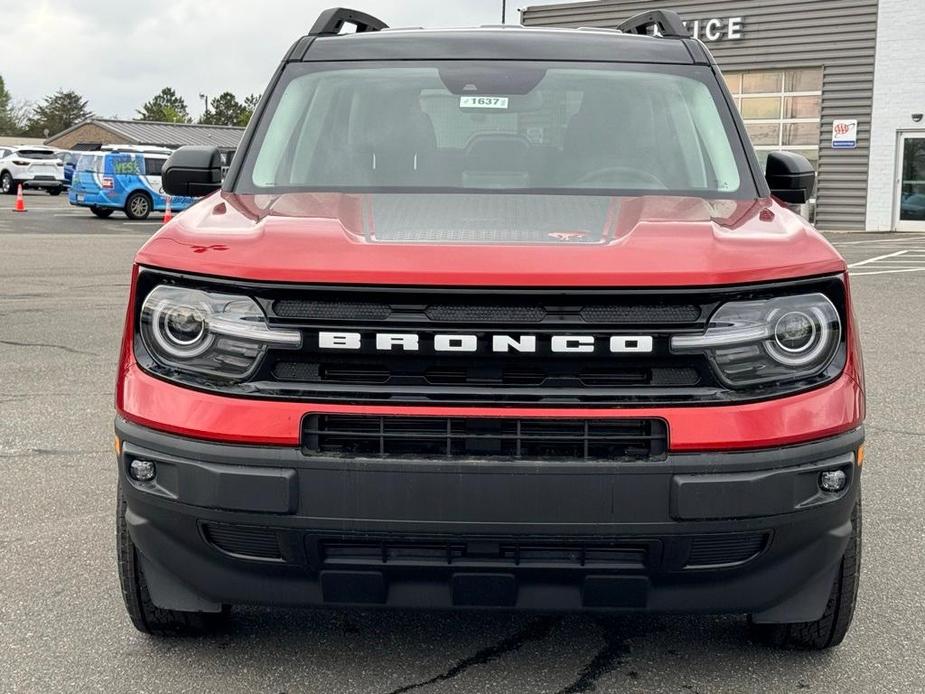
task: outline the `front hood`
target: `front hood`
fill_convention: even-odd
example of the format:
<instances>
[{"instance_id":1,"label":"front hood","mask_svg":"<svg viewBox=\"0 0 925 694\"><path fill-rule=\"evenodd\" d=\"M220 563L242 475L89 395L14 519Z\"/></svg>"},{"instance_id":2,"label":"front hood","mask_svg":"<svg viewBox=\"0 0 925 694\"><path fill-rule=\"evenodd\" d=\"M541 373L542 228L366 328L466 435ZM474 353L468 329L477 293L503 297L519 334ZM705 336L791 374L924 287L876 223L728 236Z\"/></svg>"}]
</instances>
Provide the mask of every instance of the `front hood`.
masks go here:
<instances>
[{"instance_id":1,"label":"front hood","mask_svg":"<svg viewBox=\"0 0 925 694\"><path fill-rule=\"evenodd\" d=\"M462 286L628 287L729 285L845 272L845 261L804 220L771 200L737 201L664 196L626 197L491 194L411 195L286 194L274 197L218 193L200 202L157 233L138 253L139 264L192 273L261 281L344 284Z\"/></svg>"}]
</instances>

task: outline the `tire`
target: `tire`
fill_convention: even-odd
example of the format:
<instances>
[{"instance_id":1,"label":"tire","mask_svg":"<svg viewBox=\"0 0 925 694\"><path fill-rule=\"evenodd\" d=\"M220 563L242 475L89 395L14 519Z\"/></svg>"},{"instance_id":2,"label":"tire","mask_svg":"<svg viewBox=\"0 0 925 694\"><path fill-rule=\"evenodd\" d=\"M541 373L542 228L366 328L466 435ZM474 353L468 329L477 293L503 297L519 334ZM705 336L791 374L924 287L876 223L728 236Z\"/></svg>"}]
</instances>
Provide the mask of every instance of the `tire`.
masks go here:
<instances>
[{"instance_id":1,"label":"tire","mask_svg":"<svg viewBox=\"0 0 925 694\"><path fill-rule=\"evenodd\" d=\"M114 211L113 209L93 206L89 208L93 214L99 218L104 219L108 218L112 215Z\"/></svg>"},{"instance_id":2,"label":"tire","mask_svg":"<svg viewBox=\"0 0 925 694\"><path fill-rule=\"evenodd\" d=\"M132 623L138 631L149 635L161 637L203 636L216 632L227 623L230 610L226 605L219 614L203 613L190 613L164 609L155 606L151 600L136 550L129 535L125 518L126 504L120 481L118 492L116 525L118 570L124 603Z\"/></svg>"},{"instance_id":3,"label":"tire","mask_svg":"<svg viewBox=\"0 0 925 694\"><path fill-rule=\"evenodd\" d=\"M0 177L0 193L14 195L17 193L17 188L16 183L9 172L4 171Z\"/></svg>"},{"instance_id":4,"label":"tire","mask_svg":"<svg viewBox=\"0 0 925 694\"><path fill-rule=\"evenodd\" d=\"M153 202L149 195L143 192L136 191L127 198L124 210L126 215L129 219L139 221L146 220L153 210Z\"/></svg>"},{"instance_id":5,"label":"tire","mask_svg":"<svg viewBox=\"0 0 925 694\"><path fill-rule=\"evenodd\" d=\"M51 188L47 191L50 196L60 196L63 190L63 188L58 187L60 188Z\"/></svg>"},{"instance_id":6,"label":"tire","mask_svg":"<svg viewBox=\"0 0 925 694\"><path fill-rule=\"evenodd\" d=\"M839 569L823 616L815 622L783 624L755 624L750 622L750 628L758 641L779 648L818 651L830 649L841 644L849 631L854 615L859 585L862 550L862 507L860 497L852 515L853 531Z\"/></svg>"}]
</instances>

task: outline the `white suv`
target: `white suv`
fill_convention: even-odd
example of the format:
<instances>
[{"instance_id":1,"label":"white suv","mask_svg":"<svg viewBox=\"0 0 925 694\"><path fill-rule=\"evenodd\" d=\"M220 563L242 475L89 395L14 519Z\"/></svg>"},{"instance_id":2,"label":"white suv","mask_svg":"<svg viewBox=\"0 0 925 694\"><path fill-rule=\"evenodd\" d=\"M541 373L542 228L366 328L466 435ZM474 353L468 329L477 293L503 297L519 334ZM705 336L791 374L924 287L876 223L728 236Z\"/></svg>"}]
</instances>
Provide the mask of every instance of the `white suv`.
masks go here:
<instances>
[{"instance_id":1,"label":"white suv","mask_svg":"<svg viewBox=\"0 0 925 694\"><path fill-rule=\"evenodd\" d=\"M59 195L64 189L65 183L63 162L55 150L43 147L21 146L23 147L0 147L0 193L9 194L16 194L19 183L25 188L45 189L50 195Z\"/></svg>"}]
</instances>

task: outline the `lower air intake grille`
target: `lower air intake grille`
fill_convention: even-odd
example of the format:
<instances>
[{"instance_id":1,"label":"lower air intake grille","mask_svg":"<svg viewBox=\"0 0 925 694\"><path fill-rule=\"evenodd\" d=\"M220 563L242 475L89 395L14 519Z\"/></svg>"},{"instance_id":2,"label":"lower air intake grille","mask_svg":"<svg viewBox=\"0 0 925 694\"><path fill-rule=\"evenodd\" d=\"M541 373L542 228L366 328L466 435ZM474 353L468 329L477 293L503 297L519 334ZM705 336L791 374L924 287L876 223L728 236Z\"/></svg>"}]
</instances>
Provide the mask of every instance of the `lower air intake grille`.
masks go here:
<instances>
[{"instance_id":1,"label":"lower air intake grille","mask_svg":"<svg viewBox=\"0 0 925 694\"><path fill-rule=\"evenodd\" d=\"M379 542L359 541L322 541L319 545L321 559L325 565L377 566L482 566L536 568L541 567L640 570L647 566L649 548L648 543L626 544L566 544L541 541L523 544L511 541L461 541L397 541L383 540Z\"/></svg>"},{"instance_id":2,"label":"lower air intake grille","mask_svg":"<svg viewBox=\"0 0 925 694\"><path fill-rule=\"evenodd\" d=\"M337 415L312 415L305 418L303 425L303 449L308 456L338 455L364 457L493 458L539 460L580 460L635 461L664 459L667 452L667 426L664 421L652 419L554 419L394 417Z\"/></svg>"},{"instance_id":3,"label":"lower air intake grille","mask_svg":"<svg viewBox=\"0 0 925 694\"><path fill-rule=\"evenodd\" d=\"M203 529L206 539L223 552L239 557L263 560L272 560L279 561L283 560L276 531L259 528L216 524L205 524Z\"/></svg>"},{"instance_id":4,"label":"lower air intake grille","mask_svg":"<svg viewBox=\"0 0 925 694\"><path fill-rule=\"evenodd\" d=\"M734 534L699 537L692 540L691 551L686 567L691 568L727 566L733 566L743 564L753 559L764 550L768 539L767 534Z\"/></svg>"}]
</instances>

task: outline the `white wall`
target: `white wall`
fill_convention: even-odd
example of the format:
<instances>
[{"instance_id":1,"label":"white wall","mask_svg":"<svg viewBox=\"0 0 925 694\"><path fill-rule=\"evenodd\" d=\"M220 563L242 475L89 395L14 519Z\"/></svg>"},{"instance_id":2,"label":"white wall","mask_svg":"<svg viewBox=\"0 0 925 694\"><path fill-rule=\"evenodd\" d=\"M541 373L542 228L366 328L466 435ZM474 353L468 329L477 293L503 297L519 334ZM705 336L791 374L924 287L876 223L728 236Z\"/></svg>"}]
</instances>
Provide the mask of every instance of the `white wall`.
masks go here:
<instances>
[{"instance_id":1,"label":"white wall","mask_svg":"<svg viewBox=\"0 0 925 694\"><path fill-rule=\"evenodd\" d=\"M925 113L925 40L922 33L925 22L925 0L880 0L874 91L873 126L871 146L867 217L867 229L873 231L888 231L894 228L894 206L897 166L897 139L899 131L925 131L925 121L917 125L912 119L912 113Z\"/></svg>"}]
</instances>

